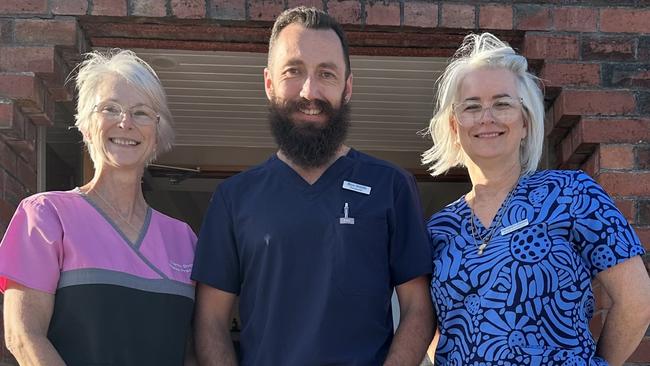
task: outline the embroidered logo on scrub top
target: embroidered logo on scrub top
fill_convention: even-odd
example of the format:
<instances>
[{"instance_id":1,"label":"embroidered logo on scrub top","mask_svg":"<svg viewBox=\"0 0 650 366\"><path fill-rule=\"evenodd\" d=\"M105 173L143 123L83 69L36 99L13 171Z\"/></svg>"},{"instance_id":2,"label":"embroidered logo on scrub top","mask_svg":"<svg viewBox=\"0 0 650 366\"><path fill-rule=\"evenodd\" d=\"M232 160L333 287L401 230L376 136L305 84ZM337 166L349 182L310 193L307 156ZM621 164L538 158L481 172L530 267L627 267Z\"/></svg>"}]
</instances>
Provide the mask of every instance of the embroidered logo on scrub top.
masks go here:
<instances>
[{"instance_id":1,"label":"embroidered logo on scrub top","mask_svg":"<svg viewBox=\"0 0 650 366\"><path fill-rule=\"evenodd\" d=\"M345 189L364 194L369 195L371 191L371 187L356 183L348 181L343 181L343 183L342 188Z\"/></svg>"},{"instance_id":2,"label":"embroidered logo on scrub top","mask_svg":"<svg viewBox=\"0 0 650 366\"><path fill-rule=\"evenodd\" d=\"M339 220L340 224L349 224L353 225L355 223L355 219L351 217L349 217L349 204L346 202L344 206L344 217L341 217Z\"/></svg>"},{"instance_id":3,"label":"embroidered logo on scrub top","mask_svg":"<svg viewBox=\"0 0 650 366\"><path fill-rule=\"evenodd\" d=\"M188 273L192 271L193 264L180 264L170 260L169 262L169 266L174 270L180 272Z\"/></svg>"}]
</instances>

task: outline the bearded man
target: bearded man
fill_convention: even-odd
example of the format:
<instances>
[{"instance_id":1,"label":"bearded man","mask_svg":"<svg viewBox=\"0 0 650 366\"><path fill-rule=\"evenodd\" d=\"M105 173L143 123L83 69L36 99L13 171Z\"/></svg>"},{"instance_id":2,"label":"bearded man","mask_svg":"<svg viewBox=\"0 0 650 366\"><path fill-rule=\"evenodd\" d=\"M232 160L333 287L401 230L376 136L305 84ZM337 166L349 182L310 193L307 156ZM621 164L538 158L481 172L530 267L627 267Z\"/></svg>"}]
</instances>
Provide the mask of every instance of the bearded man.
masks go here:
<instances>
[{"instance_id":1,"label":"bearded man","mask_svg":"<svg viewBox=\"0 0 650 366\"><path fill-rule=\"evenodd\" d=\"M285 366L326 365L417 365L422 360L433 335L433 315L428 286L431 270L430 251L415 183L411 175L392 165L352 149L344 144L349 125L352 79L347 41L340 24L318 9L300 7L285 11L275 22L270 40L268 64L264 72L265 89L269 102L269 125L280 150L263 164L226 180L214 194L200 233L192 277L198 284L195 320L197 351L201 365L257 365ZM239 361L235 354L229 332L232 307L238 295L242 325ZM394 335L391 305L393 288L397 293L400 305L400 323Z\"/></svg>"}]
</instances>

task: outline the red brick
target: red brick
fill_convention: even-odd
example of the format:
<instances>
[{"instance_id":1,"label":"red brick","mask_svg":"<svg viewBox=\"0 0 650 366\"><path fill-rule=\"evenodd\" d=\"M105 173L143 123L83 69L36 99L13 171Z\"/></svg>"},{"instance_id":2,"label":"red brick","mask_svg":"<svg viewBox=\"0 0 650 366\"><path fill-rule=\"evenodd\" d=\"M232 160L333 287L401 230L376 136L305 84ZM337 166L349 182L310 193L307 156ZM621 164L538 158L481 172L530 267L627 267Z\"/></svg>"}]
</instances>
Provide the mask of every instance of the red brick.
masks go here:
<instances>
[{"instance_id":1,"label":"red brick","mask_svg":"<svg viewBox=\"0 0 650 366\"><path fill-rule=\"evenodd\" d=\"M638 144L645 140L646 143L650 142L650 119L601 119L583 118L579 123L578 127L580 128L582 136L585 142L592 143L625 143Z\"/></svg>"},{"instance_id":2,"label":"red brick","mask_svg":"<svg viewBox=\"0 0 650 366\"><path fill-rule=\"evenodd\" d=\"M206 4L205 0L171 0L171 6L173 15L179 18L185 18L198 19L206 17Z\"/></svg>"},{"instance_id":3,"label":"red brick","mask_svg":"<svg viewBox=\"0 0 650 366\"><path fill-rule=\"evenodd\" d=\"M54 46L13 47L7 46L0 46L0 72L23 72L50 73L54 72Z\"/></svg>"},{"instance_id":4,"label":"red brick","mask_svg":"<svg viewBox=\"0 0 650 366\"><path fill-rule=\"evenodd\" d=\"M600 85L600 64L570 63L560 63L551 61L545 63L541 73L541 77L544 81L544 85L548 87L560 87L572 85L591 86L595 86Z\"/></svg>"},{"instance_id":5,"label":"red brick","mask_svg":"<svg viewBox=\"0 0 650 366\"><path fill-rule=\"evenodd\" d=\"M0 74L0 94L13 99L26 100L37 100L41 91L39 89L38 81L33 73L21 73L17 74Z\"/></svg>"},{"instance_id":6,"label":"red brick","mask_svg":"<svg viewBox=\"0 0 650 366\"><path fill-rule=\"evenodd\" d=\"M51 0L50 5L52 13L58 15L86 15L88 10L88 0Z\"/></svg>"},{"instance_id":7,"label":"red brick","mask_svg":"<svg viewBox=\"0 0 650 366\"><path fill-rule=\"evenodd\" d=\"M441 9L442 14L441 21L441 26L447 28L457 28L470 29L475 27L475 6L470 5L443 3Z\"/></svg>"},{"instance_id":8,"label":"red brick","mask_svg":"<svg viewBox=\"0 0 650 366\"><path fill-rule=\"evenodd\" d=\"M375 2L373 3L366 3L366 24L371 25L375 25L400 26L400 4L395 2L386 3L380 2Z\"/></svg>"},{"instance_id":9,"label":"red brick","mask_svg":"<svg viewBox=\"0 0 650 366\"><path fill-rule=\"evenodd\" d=\"M245 0L214 0L214 13L213 17L217 19L240 20L244 20L246 16Z\"/></svg>"},{"instance_id":10,"label":"red brick","mask_svg":"<svg viewBox=\"0 0 650 366\"><path fill-rule=\"evenodd\" d=\"M636 214L635 205L635 201L630 199L613 199L616 206L624 216L630 224L636 224L635 218Z\"/></svg>"},{"instance_id":11,"label":"red brick","mask_svg":"<svg viewBox=\"0 0 650 366\"><path fill-rule=\"evenodd\" d=\"M578 90L564 89L554 103L554 119L556 125L565 126L565 122L572 124L571 120L577 120L572 116L611 115L624 115L634 113L636 104L634 95L630 92L624 91L588 90Z\"/></svg>"},{"instance_id":12,"label":"red brick","mask_svg":"<svg viewBox=\"0 0 650 366\"><path fill-rule=\"evenodd\" d=\"M290 0L287 2L288 8L289 9L294 8L299 6L312 7L323 10L323 2L320 0L307 0L303 1L299 0Z\"/></svg>"},{"instance_id":13,"label":"red brick","mask_svg":"<svg viewBox=\"0 0 650 366\"><path fill-rule=\"evenodd\" d=\"M531 59L547 60L564 59L577 59L579 55L578 44L577 38L574 36L560 36L533 34L527 33L524 40L524 55Z\"/></svg>"},{"instance_id":14,"label":"red brick","mask_svg":"<svg viewBox=\"0 0 650 366\"><path fill-rule=\"evenodd\" d=\"M0 94L16 100L21 109L34 123L43 124L52 124L54 113L54 101L44 87L41 81L32 73L19 73L17 74L0 74Z\"/></svg>"},{"instance_id":15,"label":"red brick","mask_svg":"<svg viewBox=\"0 0 650 366\"><path fill-rule=\"evenodd\" d=\"M0 198L0 222L5 223L7 226L11 219L15 211L17 206L12 205L7 201L1 198L1 195ZM5 232L0 232L0 237L2 237L4 233ZM0 178L4 178L2 174L0 174Z\"/></svg>"},{"instance_id":16,"label":"red brick","mask_svg":"<svg viewBox=\"0 0 650 366\"><path fill-rule=\"evenodd\" d=\"M131 0L132 11L131 15L137 16L150 17L164 17L167 15L165 1L161 0Z\"/></svg>"},{"instance_id":17,"label":"red brick","mask_svg":"<svg viewBox=\"0 0 650 366\"><path fill-rule=\"evenodd\" d=\"M632 355L628 358L627 362L643 362L638 366L647 365L648 360L650 362L650 337L644 337L644 338L639 345ZM628 363L625 364L628 365Z\"/></svg>"},{"instance_id":18,"label":"red brick","mask_svg":"<svg viewBox=\"0 0 650 366\"><path fill-rule=\"evenodd\" d=\"M550 8L544 6L521 4L519 5L515 5L514 10L515 8L514 23L515 29L522 30L548 30L552 29L552 21Z\"/></svg>"},{"instance_id":19,"label":"red brick","mask_svg":"<svg viewBox=\"0 0 650 366\"><path fill-rule=\"evenodd\" d=\"M17 176L18 180L27 188L30 193L35 193L37 190L37 174L35 169L21 159L18 159L18 163Z\"/></svg>"},{"instance_id":20,"label":"red brick","mask_svg":"<svg viewBox=\"0 0 650 366\"><path fill-rule=\"evenodd\" d=\"M643 245L644 249L645 247L646 252L650 253L650 228L645 227L643 228L639 227L635 227L633 226L634 231ZM650 274L650 258L646 257L646 268L648 272L649 276Z\"/></svg>"},{"instance_id":21,"label":"red brick","mask_svg":"<svg viewBox=\"0 0 650 366\"><path fill-rule=\"evenodd\" d=\"M5 181L4 198L7 203L13 207L17 207L21 200L30 195L29 193L23 185L12 176L15 172L8 171L9 174L5 174Z\"/></svg>"},{"instance_id":22,"label":"red brick","mask_svg":"<svg viewBox=\"0 0 650 366\"><path fill-rule=\"evenodd\" d=\"M360 24L362 19L361 14L361 6L359 2L354 0L345 0L341 1L328 1L328 13L337 20L340 24Z\"/></svg>"},{"instance_id":23,"label":"red brick","mask_svg":"<svg viewBox=\"0 0 650 366\"><path fill-rule=\"evenodd\" d=\"M643 88L650 89L650 64L626 63L608 63L603 65L603 85L608 87L625 88Z\"/></svg>"},{"instance_id":24,"label":"red brick","mask_svg":"<svg viewBox=\"0 0 650 366\"><path fill-rule=\"evenodd\" d=\"M6 44L13 43L13 20L7 19L0 19L0 44Z\"/></svg>"},{"instance_id":25,"label":"red brick","mask_svg":"<svg viewBox=\"0 0 650 366\"><path fill-rule=\"evenodd\" d=\"M47 14L47 0L2 0L0 3L0 14Z\"/></svg>"},{"instance_id":26,"label":"red brick","mask_svg":"<svg viewBox=\"0 0 650 366\"><path fill-rule=\"evenodd\" d=\"M17 170L17 154L5 142L0 139L0 167L7 171L14 172ZM2 177L1 169L0 170L0 179L4 180L4 177ZM0 198L2 195L2 190L0 190Z\"/></svg>"},{"instance_id":27,"label":"red brick","mask_svg":"<svg viewBox=\"0 0 650 366\"><path fill-rule=\"evenodd\" d=\"M586 36L582 38L581 47L582 60L620 61L631 61L636 59L636 54L637 46L636 41L633 37L619 36Z\"/></svg>"},{"instance_id":28,"label":"red brick","mask_svg":"<svg viewBox=\"0 0 650 366\"><path fill-rule=\"evenodd\" d=\"M600 10L600 30L603 32L628 33L650 33L650 11L646 8L637 9L625 8L604 8Z\"/></svg>"},{"instance_id":29,"label":"red brick","mask_svg":"<svg viewBox=\"0 0 650 366\"><path fill-rule=\"evenodd\" d=\"M622 145L614 144L604 144L599 147L600 161L600 168L605 169L627 170L634 169L635 165L634 156L634 146L629 144Z\"/></svg>"},{"instance_id":30,"label":"red brick","mask_svg":"<svg viewBox=\"0 0 650 366\"><path fill-rule=\"evenodd\" d=\"M612 196L646 196L650 191L650 172L602 172L598 177L598 181L607 192Z\"/></svg>"},{"instance_id":31,"label":"red brick","mask_svg":"<svg viewBox=\"0 0 650 366\"><path fill-rule=\"evenodd\" d=\"M433 28L438 25L438 5L424 2L409 2L404 2L404 25L407 26Z\"/></svg>"},{"instance_id":32,"label":"red brick","mask_svg":"<svg viewBox=\"0 0 650 366\"><path fill-rule=\"evenodd\" d=\"M644 145L635 147L635 153L637 164L637 168L643 170L650 170L650 145ZM646 130L646 131L650 130L650 127Z\"/></svg>"},{"instance_id":33,"label":"red brick","mask_svg":"<svg viewBox=\"0 0 650 366\"><path fill-rule=\"evenodd\" d=\"M251 20L274 21L284 10L284 0L259 0L249 2L249 16Z\"/></svg>"},{"instance_id":34,"label":"red brick","mask_svg":"<svg viewBox=\"0 0 650 366\"><path fill-rule=\"evenodd\" d=\"M15 22L15 38L16 42L24 44L47 44L67 46L76 46L77 42L77 24L75 20L52 20L30 19L17 19Z\"/></svg>"},{"instance_id":35,"label":"red brick","mask_svg":"<svg viewBox=\"0 0 650 366\"><path fill-rule=\"evenodd\" d=\"M638 208L639 214L638 212L639 217L638 224L647 226L650 225L650 199L646 199L644 200L639 200L638 203ZM645 196L650 198L650 194L649 196ZM650 243L647 244L650 245Z\"/></svg>"},{"instance_id":36,"label":"red brick","mask_svg":"<svg viewBox=\"0 0 650 366\"><path fill-rule=\"evenodd\" d=\"M479 27L482 29L504 29L508 30L513 28L513 9L511 5L484 5L479 7Z\"/></svg>"},{"instance_id":37,"label":"red brick","mask_svg":"<svg viewBox=\"0 0 650 366\"><path fill-rule=\"evenodd\" d=\"M94 0L91 15L104 16L127 16L127 0Z\"/></svg>"},{"instance_id":38,"label":"red brick","mask_svg":"<svg viewBox=\"0 0 650 366\"><path fill-rule=\"evenodd\" d=\"M4 129L11 128L14 115L15 105L12 100L0 97L0 130Z\"/></svg>"},{"instance_id":39,"label":"red brick","mask_svg":"<svg viewBox=\"0 0 650 366\"><path fill-rule=\"evenodd\" d=\"M636 227L632 226L635 232L639 238L641 243L644 247L647 250L645 251L650 253L650 228L644 227L645 228ZM650 275L650 261L649 261L647 262L646 263L646 268Z\"/></svg>"},{"instance_id":40,"label":"red brick","mask_svg":"<svg viewBox=\"0 0 650 366\"><path fill-rule=\"evenodd\" d=\"M553 9L553 14L555 29L559 31L593 32L597 31L598 10L594 8L582 7L561 7Z\"/></svg>"},{"instance_id":41,"label":"red brick","mask_svg":"<svg viewBox=\"0 0 650 366\"><path fill-rule=\"evenodd\" d=\"M599 153L593 152L589 157L579 168L584 171L590 176L596 176L600 169ZM571 156L575 150L573 146L571 146L569 151L562 153L567 155L561 156L567 161L563 161L560 163L566 163L571 160ZM566 140L563 140L562 143L563 145ZM567 168L570 169L576 169L574 168Z\"/></svg>"}]
</instances>

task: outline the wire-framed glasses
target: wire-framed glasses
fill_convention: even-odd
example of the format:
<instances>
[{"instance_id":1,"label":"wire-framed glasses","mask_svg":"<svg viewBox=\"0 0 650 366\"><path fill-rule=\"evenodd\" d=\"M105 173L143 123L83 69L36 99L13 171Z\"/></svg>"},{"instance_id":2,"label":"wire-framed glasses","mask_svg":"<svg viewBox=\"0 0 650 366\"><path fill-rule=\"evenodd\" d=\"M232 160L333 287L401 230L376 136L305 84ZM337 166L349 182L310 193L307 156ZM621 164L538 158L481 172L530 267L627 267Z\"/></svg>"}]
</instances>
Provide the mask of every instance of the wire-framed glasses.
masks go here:
<instances>
[{"instance_id":1,"label":"wire-framed glasses","mask_svg":"<svg viewBox=\"0 0 650 366\"><path fill-rule=\"evenodd\" d=\"M465 127L470 127L479 123L483 118L487 110L490 110L491 114L498 122L505 123L512 122L517 116L523 105L523 98L503 97L495 100L489 105L485 106L479 102L471 100L453 105L453 109L454 115L459 124Z\"/></svg>"},{"instance_id":2,"label":"wire-framed glasses","mask_svg":"<svg viewBox=\"0 0 650 366\"><path fill-rule=\"evenodd\" d=\"M100 103L94 107L93 112L98 113L103 118L110 122L120 122L129 114L132 119L137 125L144 126L152 125L159 122L160 116L150 107L146 105L137 105L128 109L117 103L108 101L108 102Z\"/></svg>"}]
</instances>

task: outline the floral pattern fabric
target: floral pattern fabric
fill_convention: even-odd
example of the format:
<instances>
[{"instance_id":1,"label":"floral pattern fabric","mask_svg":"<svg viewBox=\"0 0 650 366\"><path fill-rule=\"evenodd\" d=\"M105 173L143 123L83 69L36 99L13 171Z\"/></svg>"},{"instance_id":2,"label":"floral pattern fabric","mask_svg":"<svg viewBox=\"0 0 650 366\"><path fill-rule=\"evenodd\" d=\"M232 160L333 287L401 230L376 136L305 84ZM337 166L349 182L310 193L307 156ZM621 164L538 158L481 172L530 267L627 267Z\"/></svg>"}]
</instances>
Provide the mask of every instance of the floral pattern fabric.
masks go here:
<instances>
[{"instance_id":1,"label":"floral pattern fabric","mask_svg":"<svg viewBox=\"0 0 650 366\"><path fill-rule=\"evenodd\" d=\"M547 365L580 366L608 365L603 359L594 356L596 345L589 330L589 322L595 309L591 281L596 274L627 259L645 253L639 239L604 190L582 171L542 171L520 178L508 207L502 207L503 212L491 240L481 256L478 252L478 243L474 240L470 223L470 209L463 197L432 216L427 225L432 242L434 272L431 284L431 291L441 334L434 363L438 365ZM501 233L501 229L510 227L525 220L529 222L515 231ZM485 237L492 227L486 229L475 219L477 234Z\"/></svg>"}]
</instances>

